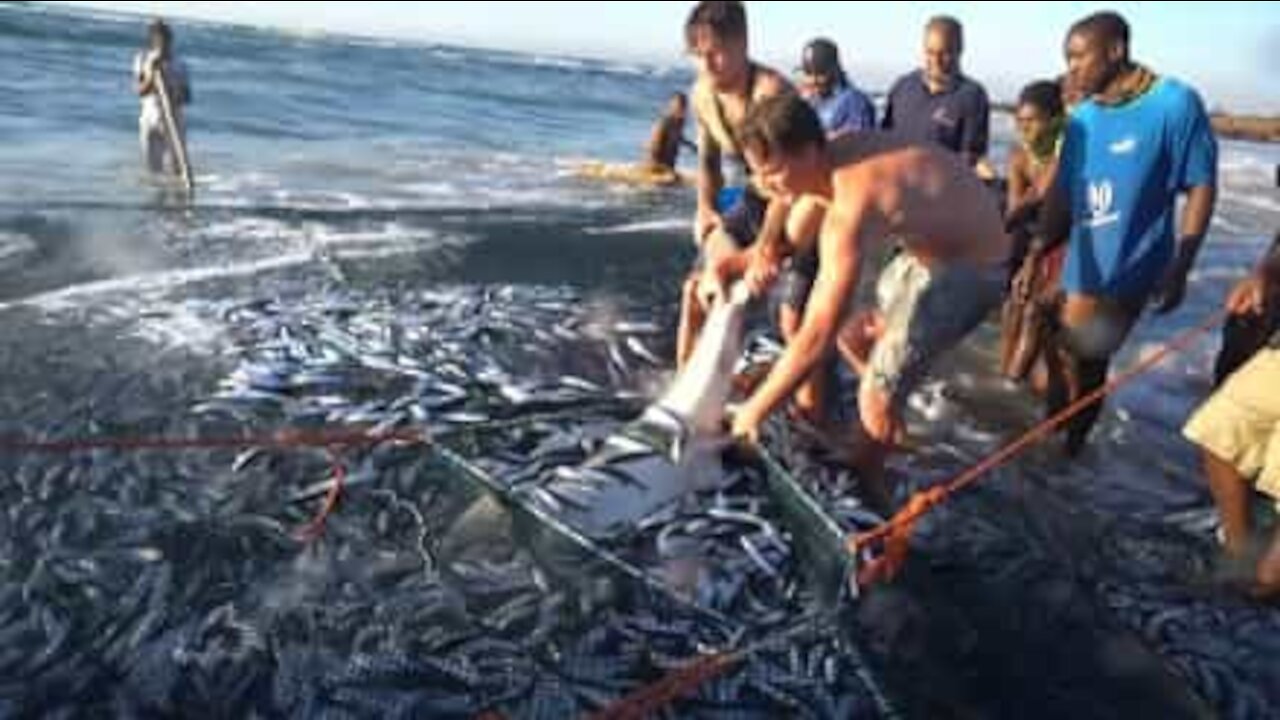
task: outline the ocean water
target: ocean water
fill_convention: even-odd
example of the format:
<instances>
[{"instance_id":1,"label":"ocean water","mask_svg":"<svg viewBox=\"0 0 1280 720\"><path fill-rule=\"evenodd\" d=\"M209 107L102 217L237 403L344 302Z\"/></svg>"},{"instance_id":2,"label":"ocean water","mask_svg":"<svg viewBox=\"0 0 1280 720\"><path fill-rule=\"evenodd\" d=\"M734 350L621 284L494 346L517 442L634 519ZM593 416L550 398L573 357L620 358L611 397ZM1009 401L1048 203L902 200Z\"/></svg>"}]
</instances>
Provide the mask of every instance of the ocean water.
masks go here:
<instances>
[{"instance_id":1,"label":"ocean water","mask_svg":"<svg viewBox=\"0 0 1280 720\"><path fill-rule=\"evenodd\" d=\"M177 48L192 70L189 142L197 189L192 203L142 173L129 68L146 30L140 18L79 13L0 3L0 321L3 325L0 432L55 437L190 430L193 407L213 396L244 353L233 308L264 302L307 309L337 296L389 314L425 292L489 297L517 316L541 302L603 318L654 322L664 330L649 341L661 357L670 356L679 280L692 255L687 228L694 204L689 190L617 187L574 177L579 160L633 161L667 96L691 82L688 69L442 46L288 34L212 24L178 24ZM884 667L936 709L955 702L990 717L1107 715L1106 672L1067 672L1100 660L1067 640L1084 628L1135 635L1225 717L1266 717L1280 706L1280 617L1232 597L1188 592L1185 570L1209 563L1208 501L1194 453L1176 431L1207 390L1216 339L1210 339L1118 393L1086 458L1069 465L1045 448L996 473L989 484L926 524L917 557L927 571L909 577L894 615L896 630L881 649ZM0 631L25 657L0 649L0 715L151 710L186 715L226 697L228 711L314 715L327 706L286 702L285 675L305 684L311 656L299 659L280 614L266 618L262 577L287 572L323 587L306 598L316 606L363 602L384 622L374 589L333 577L337 551L317 557L262 539L258 518L298 520L298 511L249 504L226 474L229 458L214 454L133 464L85 453L71 458L4 457ZM1144 320L1119 364L1125 365L1211 312L1280 225L1279 146L1223 142L1220 206L1186 306L1174 316ZM955 474L1035 419L1030 400L991 378L989 331L953 365L951 389L921 398L922 415L958 419L922 429L921 450L894 460L893 471L914 487ZM104 592L80 598L70 581L95 563L141 572L133 611L116 617ZM222 656L193 649L220 628L256 628ZM143 681L156 664L176 657L189 675L158 685ZM560 361L605 383L611 375L566 351ZM84 530L70 519L95 506L112 519ZM998 158L1007 150L1012 126L1003 116L994 122ZM280 670L237 675L219 664L235 661ZM317 632L311 644L339 656L348 647ZM181 567L199 560L220 569L187 578ZM169 563L125 549L163 545ZM107 651L92 638L103 626L118 634ZM643 393L654 379L611 378ZM1047 621L1045 607L1073 615L1075 623ZM96 477L93 491L73 487L80 477ZM145 492L124 476L150 476ZM166 541L177 524L192 538ZM356 503L349 518L377 516Z\"/></svg>"}]
</instances>

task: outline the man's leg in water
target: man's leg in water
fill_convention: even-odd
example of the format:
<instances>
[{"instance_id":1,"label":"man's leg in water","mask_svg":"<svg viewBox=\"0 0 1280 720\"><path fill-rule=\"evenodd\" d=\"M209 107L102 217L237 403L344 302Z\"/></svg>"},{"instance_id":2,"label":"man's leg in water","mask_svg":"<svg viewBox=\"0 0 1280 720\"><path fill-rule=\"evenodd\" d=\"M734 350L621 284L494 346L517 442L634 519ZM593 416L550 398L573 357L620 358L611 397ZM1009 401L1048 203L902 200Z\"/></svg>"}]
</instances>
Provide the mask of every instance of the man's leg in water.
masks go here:
<instances>
[{"instance_id":1,"label":"man's leg in water","mask_svg":"<svg viewBox=\"0 0 1280 720\"><path fill-rule=\"evenodd\" d=\"M904 426L903 411L908 397L926 377L937 358L963 341L1002 302L1005 286L1005 272L1003 267L980 267L962 263L927 266L905 253L885 269L878 292L884 319L882 336L873 349L859 388L859 414L870 441L860 468L868 473L869 491L888 494L882 480L884 459L897 441Z\"/></svg>"},{"instance_id":2,"label":"man's leg in water","mask_svg":"<svg viewBox=\"0 0 1280 720\"><path fill-rule=\"evenodd\" d=\"M1257 569L1257 585L1252 594L1259 599L1269 601L1280 600L1280 527L1276 527L1268 549L1264 552Z\"/></svg>"},{"instance_id":3,"label":"man's leg in water","mask_svg":"<svg viewBox=\"0 0 1280 720\"><path fill-rule=\"evenodd\" d=\"M1246 560L1255 547L1251 535L1249 506L1254 488L1274 501L1280 498L1280 395L1274 390L1280 379L1280 350L1263 349L1234 374L1196 411L1183 430L1183 436L1202 449L1210 488L1220 515L1226 554L1238 560ZM1256 593L1280 597L1280 546L1275 538L1256 566Z\"/></svg>"},{"instance_id":4,"label":"man's leg in water","mask_svg":"<svg viewBox=\"0 0 1280 720\"><path fill-rule=\"evenodd\" d=\"M884 470L887 459L893 448L895 417L892 411L892 382L899 377L904 359L908 325L918 297L922 293L926 276L907 255L899 255L882 270L876 284L876 309L860 311L844 325L837 338L837 351L859 377L858 402L858 422L854 423L851 464L857 474L864 499L875 511L885 514L892 512L892 493L886 481ZM891 328L892 336L886 339Z\"/></svg>"},{"instance_id":5,"label":"man's leg in water","mask_svg":"<svg viewBox=\"0 0 1280 720\"><path fill-rule=\"evenodd\" d=\"M1213 452L1203 450L1203 463L1210 491L1218 511L1223 535L1224 549L1229 556L1241 559L1247 555L1250 536L1250 502L1253 488L1234 465L1218 457Z\"/></svg>"},{"instance_id":6,"label":"man's leg in water","mask_svg":"<svg viewBox=\"0 0 1280 720\"><path fill-rule=\"evenodd\" d=\"M1074 367L1071 372L1074 388L1069 401L1073 403L1105 386L1109 375L1110 359L1088 360L1072 356L1071 361ZM1102 398L1082 409L1066 423L1066 437L1065 450L1069 457L1076 457L1083 451L1092 430L1100 417L1105 406L1105 398Z\"/></svg>"},{"instance_id":7,"label":"man's leg in water","mask_svg":"<svg viewBox=\"0 0 1280 720\"><path fill-rule=\"evenodd\" d=\"M1280 600L1280 525L1277 526L1269 546L1260 559L1257 570L1257 587L1254 592L1255 597L1269 601ZM1267 498L1275 502L1280 495L1280 413L1273 413L1272 418L1275 422L1269 439L1263 468L1260 474L1257 486ZM1278 350L1265 350L1259 354L1267 356L1269 362L1275 362ZM1274 403L1276 398L1275 385L1271 384L1268 391ZM1280 512L1279 505L1276 512Z\"/></svg>"},{"instance_id":8,"label":"man's leg in water","mask_svg":"<svg viewBox=\"0 0 1280 720\"><path fill-rule=\"evenodd\" d=\"M859 416L861 421L855 441L855 451L852 462L866 501L874 510L883 514L892 512L892 494L885 477L885 464L894 447L894 440L902 426L900 411L895 408L891 394L875 382L867 381L859 384Z\"/></svg>"},{"instance_id":9,"label":"man's leg in water","mask_svg":"<svg viewBox=\"0 0 1280 720\"><path fill-rule=\"evenodd\" d=\"M168 153L168 145L165 134L152 124L140 119L139 130L140 144L144 160L149 171L158 174L164 172L165 157Z\"/></svg>"},{"instance_id":10,"label":"man's leg in water","mask_svg":"<svg viewBox=\"0 0 1280 720\"><path fill-rule=\"evenodd\" d=\"M884 316L877 310L867 310L857 314L843 326L837 338L837 350L840 356L850 367L859 378L866 373L870 356L876 344L884 333Z\"/></svg>"},{"instance_id":11,"label":"man's leg in water","mask_svg":"<svg viewBox=\"0 0 1280 720\"><path fill-rule=\"evenodd\" d=\"M1139 313L1136 305L1127 306L1111 300L1082 295L1069 295L1063 305L1060 327L1060 335L1067 349L1067 364L1068 392L1061 407L1072 404L1104 386L1108 377L1111 358L1124 343ZM1105 399L1100 399L1071 418L1066 425L1066 453L1074 457L1082 450L1103 409Z\"/></svg>"}]
</instances>

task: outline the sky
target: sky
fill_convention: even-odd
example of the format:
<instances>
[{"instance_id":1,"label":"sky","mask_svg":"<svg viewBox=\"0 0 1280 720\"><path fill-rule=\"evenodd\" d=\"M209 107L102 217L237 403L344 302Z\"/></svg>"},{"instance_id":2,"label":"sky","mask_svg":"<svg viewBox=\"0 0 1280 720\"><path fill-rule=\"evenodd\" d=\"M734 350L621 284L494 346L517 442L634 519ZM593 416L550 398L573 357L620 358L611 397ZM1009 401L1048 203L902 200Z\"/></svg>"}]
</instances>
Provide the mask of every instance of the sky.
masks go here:
<instances>
[{"instance_id":1,"label":"sky","mask_svg":"<svg viewBox=\"0 0 1280 720\"><path fill-rule=\"evenodd\" d=\"M854 82L874 91L885 88L894 77L918 66L923 22L933 14L948 13L960 18L966 27L965 72L984 83L996 99L1011 99L1023 83L1062 72L1061 45L1070 23L1098 9L1116 9L1128 19L1133 30L1132 56L1161 73L1182 78L1200 90L1209 105L1235 111L1280 115L1280 2L837 2L755 0L747 3L753 56L789 71L797 64L800 49L809 38L824 34L837 42ZM80 2L58 3L102 9L236 22L300 31L318 31L670 64L682 62L682 25L693 2Z\"/></svg>"}]
</instances>

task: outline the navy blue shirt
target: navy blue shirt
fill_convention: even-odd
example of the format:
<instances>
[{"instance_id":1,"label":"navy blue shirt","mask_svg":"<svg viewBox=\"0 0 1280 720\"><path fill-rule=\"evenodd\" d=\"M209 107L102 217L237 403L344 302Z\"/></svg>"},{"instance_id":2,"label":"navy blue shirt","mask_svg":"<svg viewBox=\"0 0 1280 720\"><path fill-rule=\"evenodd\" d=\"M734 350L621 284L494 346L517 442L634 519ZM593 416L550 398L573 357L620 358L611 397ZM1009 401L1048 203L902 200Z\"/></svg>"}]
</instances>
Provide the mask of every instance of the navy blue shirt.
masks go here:
<instances>
[{"instance_id":1,"label":"navy blue shirt","mask_svg":"<svg viewBox=\"0 0 1280 720\"><path fill-rule=\"evenodd\" d=\"M899 79L893 86L888 96L882 127L896 131L912 141L936 143L957 153L966 155L973 161L986 155L988 147L990 106L987 93L980 84L962 75L956 79L951 88L935 95L929 92L922 71L918 70Z\"/></svg>"}]
</instances>

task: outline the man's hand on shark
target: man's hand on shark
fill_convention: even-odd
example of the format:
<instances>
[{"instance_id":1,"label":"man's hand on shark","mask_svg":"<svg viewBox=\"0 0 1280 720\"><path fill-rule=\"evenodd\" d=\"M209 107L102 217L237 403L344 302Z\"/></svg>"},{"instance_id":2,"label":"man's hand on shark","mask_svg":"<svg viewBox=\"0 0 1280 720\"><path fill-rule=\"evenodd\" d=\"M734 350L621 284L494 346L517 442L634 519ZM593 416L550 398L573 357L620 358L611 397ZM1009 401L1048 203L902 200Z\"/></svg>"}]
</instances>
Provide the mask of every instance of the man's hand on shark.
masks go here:
<instances>
[{"instance_id":1,"label":"man's hand on shark","mask_svg":"<svg viewBox=\"0 0 1280 720\"><path fill-rule=\"evenodd\" d=\"M724 224L723 218L719 213L712 210L704 210L700 208L696 214L693 229L693 235L694 245L701 247L712 232L718 229L723 228Z\"/></svg>"},{"instance_id":2,"label":"man's hand on shark","mask_svg":"<svg viewBox=\"0 0 1280 720\"><path fill-rule=\"evenodd\" d=\"M732 422L730 436L739 444L746 447L757 447L760 439L760 427L763 423L763 419L750 410L746 404L736 409L732 417Z\"/></svg>"},{"instance_id":3,"label":"man's hand on shark","mask_svg":"<svg viewBox=\"0 0 1280 720\"><path fill-rule=\"evenodd\" d=\"M704 308L711 308L723 301L728 295L728 288L731 276L723 265L709 264L700 277L697 295Z\"/></svg>"},{"instance_id":4,"label":"man's hand on shark","mask_svg":"<svg viewBox=\"0 0 1280 720\"><path fill-rule=\"evenodd\" d=\"M752 298L761 298L778 279L784 257L779 251L762 246L752 252L750 262L744 278Z\"/></svg>"}]
</instances>

